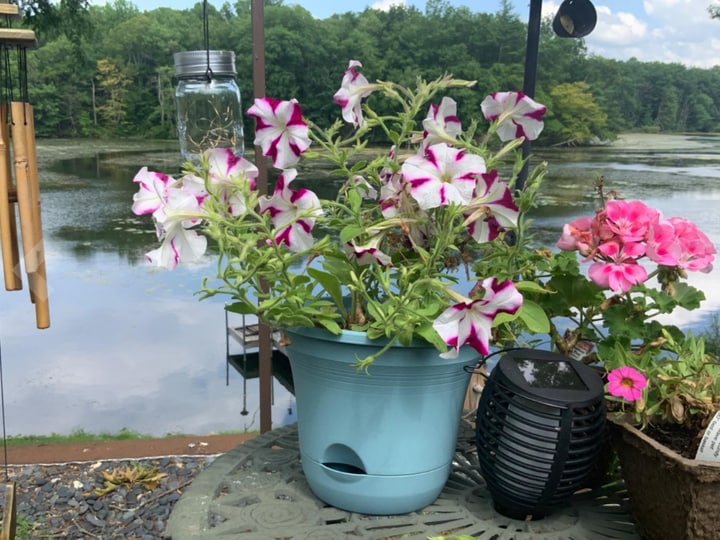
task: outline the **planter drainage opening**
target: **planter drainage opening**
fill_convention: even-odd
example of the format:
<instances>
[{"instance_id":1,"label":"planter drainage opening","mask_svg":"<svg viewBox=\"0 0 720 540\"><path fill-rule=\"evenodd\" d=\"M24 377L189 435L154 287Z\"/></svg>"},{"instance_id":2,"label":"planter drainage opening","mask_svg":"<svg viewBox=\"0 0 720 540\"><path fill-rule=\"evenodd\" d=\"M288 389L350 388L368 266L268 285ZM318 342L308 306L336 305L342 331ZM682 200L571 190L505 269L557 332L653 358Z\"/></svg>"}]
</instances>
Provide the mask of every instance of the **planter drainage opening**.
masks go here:
<instances>
[{"instance_id":1,"label":"planter drainage opening","mask_svg":"<svg viewBox=\"0 0 720 540\"><path fill-rule=\"evenodd\" d=\"M365 467L357 453L346 445L340 444L333 444L326 450L325 459L322 463L323 466L336 471L348 474L363 475L367 474Z\"/></svg>"}]
</instances>

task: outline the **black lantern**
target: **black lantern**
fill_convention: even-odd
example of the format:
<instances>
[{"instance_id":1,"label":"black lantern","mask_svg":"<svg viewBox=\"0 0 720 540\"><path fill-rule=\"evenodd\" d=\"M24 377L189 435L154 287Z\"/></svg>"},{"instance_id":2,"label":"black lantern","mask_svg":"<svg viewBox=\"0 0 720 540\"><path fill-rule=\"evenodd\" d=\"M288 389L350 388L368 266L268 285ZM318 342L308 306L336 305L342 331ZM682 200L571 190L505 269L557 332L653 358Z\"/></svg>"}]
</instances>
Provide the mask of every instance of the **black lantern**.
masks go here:
<instances>
[{"instance_id":1,"label":"black lantern","mask_svg":"<svg viewBox=\"0 0 720 540\"><path fill-rule=\"evenodd\" d=\"M477 450L482 473L497 510L501 513L515 519L540 518L565 501L582 486L598 458L604 433L605 413L603 382L598 373L584 364L559 354L529 349L520 349L507 352L492 371L482 392L477 412Z\"/></svg>"},{"instance_id":2,"label":"black lantern","mask_svg":"<svg viewBox=\"0 0 720 540\"><path fill-rule=\"evenodd\" d=\"M580 38L584 37L591 33L595 27L597 20L597 14L595 8L590 0L564 0L559 9L553 21L553 30L559 37Z\"/></svg>"}]
</instances>

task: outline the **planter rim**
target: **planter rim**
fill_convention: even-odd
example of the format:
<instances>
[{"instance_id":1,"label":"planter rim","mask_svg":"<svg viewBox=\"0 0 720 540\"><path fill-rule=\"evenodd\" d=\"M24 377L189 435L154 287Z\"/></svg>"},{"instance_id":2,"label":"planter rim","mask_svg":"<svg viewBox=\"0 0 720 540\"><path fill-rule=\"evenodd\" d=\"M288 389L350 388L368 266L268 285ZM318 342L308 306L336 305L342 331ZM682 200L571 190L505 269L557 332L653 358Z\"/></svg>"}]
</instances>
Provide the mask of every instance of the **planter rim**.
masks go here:
<instances>
[{"instance_id":1,"label":"planter rim","mask_svg":"<svg viewBox=\"0 0 720 540\"><path fill-rule=\"evenodd\" d=\"M333 342L339 342L361 346L376 347L381 347L389 342L389 338L380 338L373 340L369 339L366 332L350 330L342 330L340 334L334 334L325 328L311 327L291 327L284 330L290 334L296 334L315 339ZM398 342L395 346L409 348L423 348L434 347L432 343L419 339L413 339L410 345L404 345Z\"/></svg>"},{"instance_id":2,"label":"planter rim","mask_svg":"<svg viewBox=\"0 0 720 540\"><path fill-rule=\"evenodd\" d=\"M720 462L691 459L685 457L672 450L649 436L626 420L616 417L612 414L608 414L607 420L628 434L631 434L637 438L642 440L667 458L675 461L684 469L692 471L711 470L715 471L720 470ZM633 444L631 440L623 433L623 437L628 443Z\"/></svg>"}]
</instances>

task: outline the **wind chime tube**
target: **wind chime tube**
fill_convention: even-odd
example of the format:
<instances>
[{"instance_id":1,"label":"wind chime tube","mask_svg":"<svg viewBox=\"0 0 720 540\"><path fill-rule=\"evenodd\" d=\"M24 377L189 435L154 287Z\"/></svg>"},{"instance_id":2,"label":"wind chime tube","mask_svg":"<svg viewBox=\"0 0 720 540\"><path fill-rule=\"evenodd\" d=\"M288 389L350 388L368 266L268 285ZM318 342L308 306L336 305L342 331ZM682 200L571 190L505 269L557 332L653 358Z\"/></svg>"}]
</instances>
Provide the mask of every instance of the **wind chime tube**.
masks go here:
<instances>
[{"instance_id":1,"label":"wind chime tube","mask_svg":"<svg viewBox=\"0 0 720 540\"><path fill-rule=\"evenodd\" d=\"M24 102L12 101L11 105L13 153L18 205L22 235L22 241L25 269L27 274L31 301L35 304L36 318L36 326L40 329L49 327L49 310L47 286L42 239L40 228L39 188L37 176L37 164L35 156L34 130L31 105Z\"/></svg>"},{"instance_id":2,"label":"wind chime tube","mask_svg":"<svg viewBox=\"0 0 720 540\"><path fill-rule=\"evenodd\" d=\"M24 117L25 111L23 102L12 101L11 106L12 128L12 140L14 159L14 165L18 205L22 235L22 243L26 274L35 274L38 270L38 259L35 247L34 219L32 215L33 206L32 201L32 191L30 183L30 170L27 152L27 144L26 127ZM31 286L31 296L33 296L33 291Z\"/></svg>"},{"instance_id":3,"label":"wind chime tube","mask_svg":"<svg viewBox=\"0 0 720 540\"><path fill-rule=\"evenodd\" d=\"M6 291L22 290L22 283L20 272L19 250L15 217L15 202L17 196L12 175L9 132L8 127L8 109L6 103L0 103L0 231L2 246L2 259L4 280Z\"/></svg>"},{"instance_id":4,"label":"wind chime tube","mask_svg":"<svg viewBox=\"0 0 720 540\"><path fill-rule=\"evenodd\" d=\"M36 328L43 329L49 327L49 307L46 270L43 242L39 180L34 124L34 114L32 105L24 102L24 118L26 122L26 146L28 161L33 223L33 230L35 243L34 248L37 259L37 271L30 284L34 289L34 300L36 315Z\"/></svg>"}]
</instances>

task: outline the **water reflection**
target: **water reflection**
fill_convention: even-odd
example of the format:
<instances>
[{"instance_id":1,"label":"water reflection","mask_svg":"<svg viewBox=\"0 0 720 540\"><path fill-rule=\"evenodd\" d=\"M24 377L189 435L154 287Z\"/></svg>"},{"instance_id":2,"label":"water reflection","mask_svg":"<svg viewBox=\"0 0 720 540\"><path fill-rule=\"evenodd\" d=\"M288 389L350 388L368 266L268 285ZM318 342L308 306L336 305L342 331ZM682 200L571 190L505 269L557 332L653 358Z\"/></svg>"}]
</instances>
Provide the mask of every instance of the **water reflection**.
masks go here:
<instances>
[{"instance_id":1,"label":"water reflection","mask_svg":"<svg viewBox=\"0 0 720 540\"><path fill-rule=\"evenodd\" d=\"M194 294L202 278L212 272L212 259L170 272L151 270L144 262L143 254L156 246L150 220L130 214L130 202L136 187L130 180L141 164L170 172L179 160L175 147L140 145L120 151L87 151L81 144L55 141L39 144L39 156L51 156L41 163L43 217L52 320L50 330L37 331L27 291L3 293L0 327L8 434L66 433L80 427L93 432L118 430L124 427L157 435L174 432L198 433L259 428L257 378L245 380L247 395L243 401L243 379L236 370L230 369L230 385L226 386L224 298L216 298L200 302ZM599 174L626 198L640 198L667 214L692 218L720 247L720 214L714 211L720 198L720 169L707 156L718 158L717 138L684 138L676 151L664 141L656 151L631 147L545 152L538 157L550 161L549 175L541 194L541 206L534 212L535 228L541 243L554 244L562 224L595 209L592 188ZM720 290L716 273L692 275L692 281L709 295L703 310L674 316L675 325L702 325L712 312L720 311ZM274 383L273 424L280 425L294 420L294 403L291 395L277 379ZM673 160L672 166L655 162L653 151ZM307 184L328 184L315 173ZM79 153L80 159L58 159Z\"/></svg>"}]
</instances>

